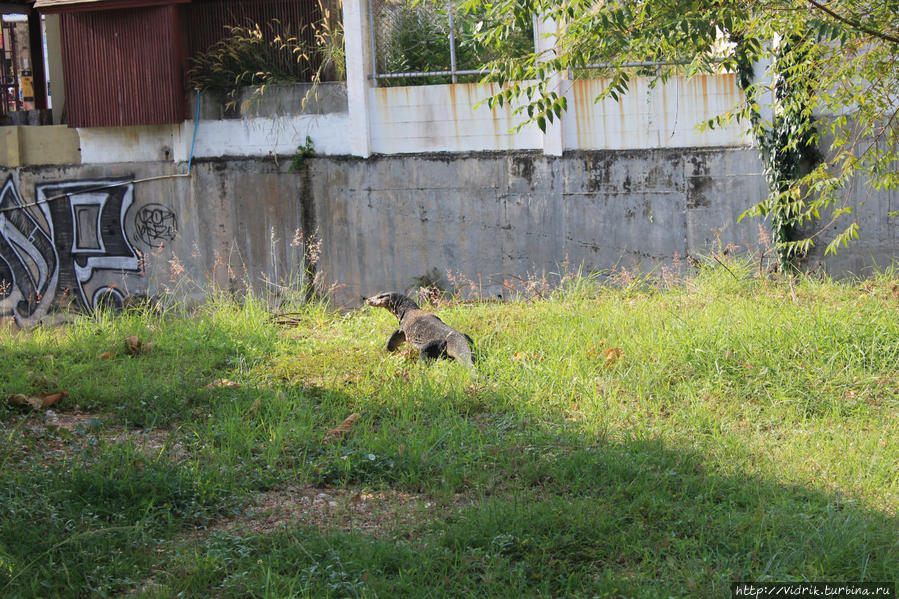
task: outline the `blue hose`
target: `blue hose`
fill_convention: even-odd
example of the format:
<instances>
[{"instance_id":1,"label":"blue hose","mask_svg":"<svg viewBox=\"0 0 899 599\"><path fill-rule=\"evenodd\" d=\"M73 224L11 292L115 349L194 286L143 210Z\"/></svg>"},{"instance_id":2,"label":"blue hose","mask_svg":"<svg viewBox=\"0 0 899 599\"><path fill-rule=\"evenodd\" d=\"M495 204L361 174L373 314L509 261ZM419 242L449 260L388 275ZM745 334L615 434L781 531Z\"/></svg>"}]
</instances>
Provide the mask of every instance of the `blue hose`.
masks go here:
<instances>
[{"instance_id":1,"label":"blue hose","mask_svg":"<svg viewBox=\"0 0 899 599\"><path fill-rule=\"evenodd\" d=\"M196 110L195 123L192 142L190 152L188 164L188 175L191 171L192 160L194 153L194 149L197 133L199 121L200 105L200 91L197 91Z\"/></svg>"}]
</instances>

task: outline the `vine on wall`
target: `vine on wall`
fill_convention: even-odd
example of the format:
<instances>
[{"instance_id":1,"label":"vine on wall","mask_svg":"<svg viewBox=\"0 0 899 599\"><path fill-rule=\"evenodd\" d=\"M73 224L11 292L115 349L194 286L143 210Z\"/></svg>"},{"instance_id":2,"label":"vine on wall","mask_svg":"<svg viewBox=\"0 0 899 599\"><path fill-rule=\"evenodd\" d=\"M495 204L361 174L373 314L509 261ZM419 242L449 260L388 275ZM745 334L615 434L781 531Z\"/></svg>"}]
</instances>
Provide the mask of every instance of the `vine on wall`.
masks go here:
<instances>
[{"instance_id":1,"label":"vine on wall","mask_svg":"<svg viewBox=\"0 0 899 599\"><path fill-rule=\"evenodd\" d=\"M783 270L795 269L797 262L808 249L809 239L801 239L799 228L807 211L805 191L796 183L823 159L818 149L818 133L812 111L805 100L815 83L813 79L797 77L798 72L809 73L802 65L808 58L808 50L797 35L779 42L772 67L774 93L771 122L762 121L758 105L760 90L755 81L755 74L753 66L738 49L738 80L750 106L749 112L753 134L759 148L769 189L768 198L753 209L755 213L769 217L779 264Z\"/></svg>"}]
</instances>

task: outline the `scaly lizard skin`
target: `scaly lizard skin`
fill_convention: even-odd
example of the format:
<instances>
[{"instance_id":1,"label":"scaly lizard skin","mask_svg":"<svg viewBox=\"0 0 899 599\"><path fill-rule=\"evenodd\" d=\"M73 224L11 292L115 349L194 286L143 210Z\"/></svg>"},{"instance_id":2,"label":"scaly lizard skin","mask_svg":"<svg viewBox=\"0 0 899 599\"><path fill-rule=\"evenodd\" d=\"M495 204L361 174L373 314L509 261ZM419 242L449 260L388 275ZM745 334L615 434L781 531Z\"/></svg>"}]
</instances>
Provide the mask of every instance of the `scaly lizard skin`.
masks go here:
<instances>
[{"instance_id":1,"label":"scaly lizard skin","mask_svg":"<svg viewBox=\"0 0 899 599\"><path fill-rule=\"evenodd\" d=\"M422 360L447 356L474 368L471 338L447 325L437 316L421 309L411 298L399 293L382 293L365 299L367 305L385 308L398 318L400 327L390 337L387 343L387 350L393 352L404 342L408 342L418 349Z\"/></svg>"}]
</instances>

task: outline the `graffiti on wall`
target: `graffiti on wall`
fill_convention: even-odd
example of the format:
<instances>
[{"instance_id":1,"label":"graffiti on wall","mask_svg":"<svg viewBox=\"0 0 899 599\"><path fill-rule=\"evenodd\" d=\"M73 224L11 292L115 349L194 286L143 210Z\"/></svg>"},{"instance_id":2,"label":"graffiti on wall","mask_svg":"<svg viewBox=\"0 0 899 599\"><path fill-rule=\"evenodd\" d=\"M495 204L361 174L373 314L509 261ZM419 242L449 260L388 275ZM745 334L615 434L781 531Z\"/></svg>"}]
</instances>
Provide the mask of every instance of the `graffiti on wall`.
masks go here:
<instances>
[{"instance_id":1,"label":"graffiti on wall","mask_svg":"<svg viewBox=\"0 0 899 599\"><path fill-rule=\"evenodd\" d=\"M14 316L19 325L28 324L32 315L39 312L44 312L56 288L58 272L58 258L45 214L26 210L10 176L0 190L0 317Z\"/></svg>"},{"instance_id":2,"label":"graffiti on wall","mask_svg":"<svg viewBox=\"0 0 899 599\"><path fill-rule=\"evenodd\" d=\"M104 306L121 308L129 296L146 294L147 287L142 254L136 245L158 248L175 237L177 226L174 212L159 203L134 207L134 183L120 180L91 180L38 184L35 189L35 203L24 203L10 175L0 191L0 317L13 317L19 326L27 326L40 320L53 305L76 303L89 310ZM129 230L135 238L129 240Z\"/></svg>"},{"instance_id":3,"label":"graffiti on wall","mask_svg":"<svg viewBox=\"0 0 899 599\"><path fill-rule=\"evenodd\" d=\"M150 247L162 247L166 242L174 240L177 229L177 220L174 212L166 206L156 203L150 203L137 210L134 219L134 227L135 233L142 242Z\"/></svg>"}]
</instances>

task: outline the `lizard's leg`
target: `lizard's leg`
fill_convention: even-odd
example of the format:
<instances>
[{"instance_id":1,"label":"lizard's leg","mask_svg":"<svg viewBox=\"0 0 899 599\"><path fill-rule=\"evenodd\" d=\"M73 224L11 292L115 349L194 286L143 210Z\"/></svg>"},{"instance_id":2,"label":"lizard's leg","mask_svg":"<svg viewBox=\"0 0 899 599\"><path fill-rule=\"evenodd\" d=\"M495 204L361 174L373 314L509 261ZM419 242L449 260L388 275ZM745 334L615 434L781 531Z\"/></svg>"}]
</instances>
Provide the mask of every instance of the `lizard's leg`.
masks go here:
<instances>
[{"instance_id":1,"label":"lizard's leg","mask_svg":"<svg viewBox=\"0 0 899 599\"><path fill-rule=\"evenodd\" d=\"M460 334L453 334L447 339L446 352L449 356L471 367L474 367L474 358L471 347L472 341L468 335Z\"/></svg>"},{"instance_id":2,"label":"lizard's leg","mask_svg":"<svg viewBox=\"0 0 899 599\"><path fill-rule=\"evenodd\" d=\"M399 346L406 341L406 337L404 332L400 329L395 330L388 340L387 345L387 351L392 352L396 351Z\"/></svg>"},{"instance_id":3,"label":"lizard's leg","mask_svg":"<svg viewBox=\"0 0 899 599\"><path fill-rule=\"evenodd\" d=\"M426 344L420 348L419 356L421 360L435 359L445 355L446 349L446 340L435 340Z\"/></svg>"}]
</instances>

